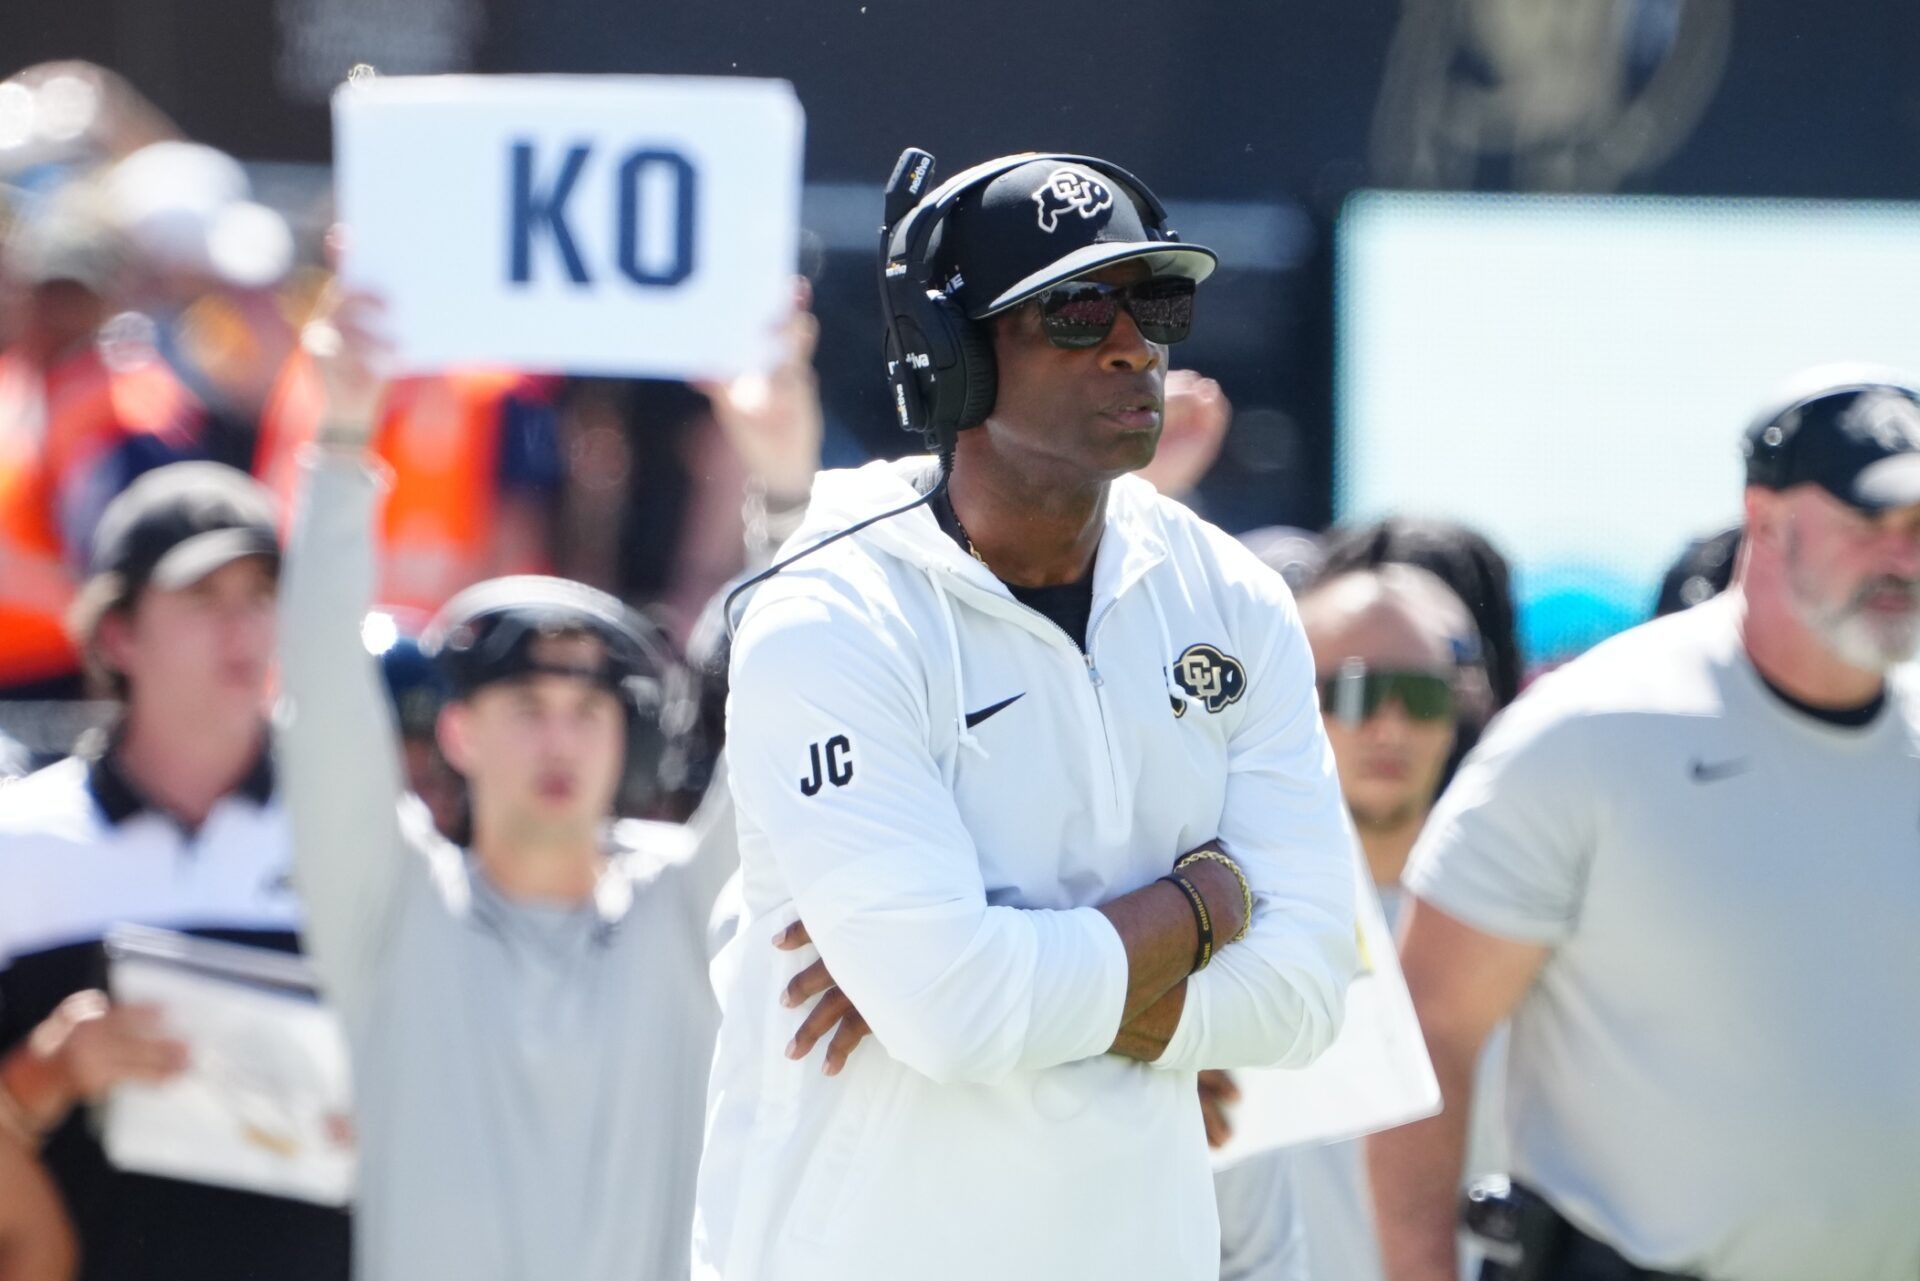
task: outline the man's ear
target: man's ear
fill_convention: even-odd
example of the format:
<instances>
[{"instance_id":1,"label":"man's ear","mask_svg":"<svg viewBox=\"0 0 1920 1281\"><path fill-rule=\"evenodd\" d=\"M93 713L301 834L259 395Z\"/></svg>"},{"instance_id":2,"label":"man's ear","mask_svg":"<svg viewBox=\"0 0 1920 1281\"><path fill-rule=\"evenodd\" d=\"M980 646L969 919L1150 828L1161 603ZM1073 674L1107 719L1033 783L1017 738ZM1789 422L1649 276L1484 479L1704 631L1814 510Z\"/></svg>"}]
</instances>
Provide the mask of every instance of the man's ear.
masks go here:
<instances>
[{"instance_id":1,"label":"man's ear","mask_svg":"<svg viewBox=\"0 0 1920 1281\"><path fill-rule=\"evenodd\" d=\"M1757 486L1749 486L1744 490L1743 503L1745 522L1744 538L1760 545L1775 546L1783 536L1787 514L1784 496L1780 492Z\"/></svg>"},{"instance_id":2,"label":"man's ear","mask_svg":"<svg viewBox=\"0 0 1920 1281\"><path fill-rule=\"evenodd\" d=\"M134 621L130 606L106 610L95 623L89 647L100 663L112 673L123 678L128 671L135 646Z\"/></svg>"},{"instance_id":3,"label":"man's ear","mask_svg":"<svg viewBox=\"0 0 1920 1281\"><path fill-rule=\"evenodd\" d=\"M465 700L455 699L445 704L439 712L436 722L436 737L441 753L450 765L465 778L470 772L472 727L471 722L472 710Z\"/></svg>"},{"instance_id":4,"label":"man's ear","mask_svg":"<svg viewBox=\"0 0 1920 1281\"><path fill-rule=\"evenodd\" d=\"M1021 328L1034 309L1025 303L975 323L983 332L996 356L1005 345L1018 342L1022 336Z\"/></svg>"}]
</instances>

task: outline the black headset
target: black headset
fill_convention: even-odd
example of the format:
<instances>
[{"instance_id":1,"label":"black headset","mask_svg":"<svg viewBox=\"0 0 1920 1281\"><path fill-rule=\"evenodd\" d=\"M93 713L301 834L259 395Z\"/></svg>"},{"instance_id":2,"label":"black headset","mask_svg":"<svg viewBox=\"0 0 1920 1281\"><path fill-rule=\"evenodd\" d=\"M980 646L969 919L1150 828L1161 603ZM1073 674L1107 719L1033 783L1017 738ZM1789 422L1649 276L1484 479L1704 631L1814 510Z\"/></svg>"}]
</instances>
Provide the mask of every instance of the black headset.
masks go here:
<instances>
[{"instance_id":1,"label":"black headset","mask_svg":"<svg viewBox=\"0 0 1920 1281\"><path fill-rule=\"evenodd\" d=\"M991 340L935 278L948 216L962 197L1013 169L1040 160L1075 164L1095 170L1118 183L1140 211L1149 240L1178 242L1163 205L1145 184L1120 166L1085 155L1032 152L1003 157L963 170L923 197L922 193L934 173L934 156L918 148L904 150L887 183L884 221L880 231L879 285L885 328L885 361L892 405L900 428L923 436L929 448L945 459L959 431L981 424L992 411L998 388Z\"/></svg>"},{"instance_id":2,"label":"black headset","mask_svg":"<svg viewBox=\"0 0 1920 1281\"><path fill-rule=\"evenodd\" d=\"M947 216L961 197L1007 172L1039 159L1088 167L1116 181L1140 209L1149 240L1178 242L1163 205L1141 181L1121 167L1093 157L1061 153L1021 153L985 162L958 173L928 193L936 162L931 153L912 147L903 151L886 184L880 237L879 286L885 333L886 370L893 408L901 429L920 435L939 458L939 475L932 489L907 504L870 516L777 562L731 589L722 605L729 637L735 624L734 603L744 593L798 561L869 526L926 505L943 493L949 481L958 432L982 423L994 407L998 380L990 339L935 279Z\"/></svg>"}]
</instances>

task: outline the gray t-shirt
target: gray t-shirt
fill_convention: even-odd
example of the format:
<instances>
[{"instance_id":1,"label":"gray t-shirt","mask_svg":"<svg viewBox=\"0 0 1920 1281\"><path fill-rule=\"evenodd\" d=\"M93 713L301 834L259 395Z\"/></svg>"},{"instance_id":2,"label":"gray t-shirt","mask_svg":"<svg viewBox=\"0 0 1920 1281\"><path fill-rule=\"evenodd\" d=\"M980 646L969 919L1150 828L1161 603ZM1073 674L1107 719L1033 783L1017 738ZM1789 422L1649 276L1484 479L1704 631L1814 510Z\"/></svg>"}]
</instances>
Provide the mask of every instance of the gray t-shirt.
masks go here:
<instances>
[{"instance_id":1,"label":"gray t-shirt","mask_svg":"<svg viewBox=\"0 0 1920 1281\"><path fill-rule=\"evenodd\" d=\"M1512 1019L1506 1112L1514 1170L1578 1225L1642 1265L1732 1281L1911 1281L1920 1274L1920 904L1920 706L1904 672L1872 725L1844 730L1789 709L1764 688L1740 644L1729 597L1624 633L1542 681L1499 719L1447 791L1416 848L1405 882L1419 898L1490 934L1548 945L1553 951Z\"/></svg>"},{"instance_id":2,"label":"gray t-shirt","mask_svg":"<svg viewBox=\"0 0 1920 1281\"><path fill-rule=\"evenodd\" d=\"M435 835L423 805L402 796L395 733L374 666L357 639L372 583L373 478L361 467L329 460L311 469L282 584L283 689L280 748L309 948L350 1040L362 1161L356 1211L356 1276L362 1281L457 1277L464 1281L612 1281L685 1276L716 1010L706 973L705 929L713 897L730 868L697 859L691 834L662 824L618 823L608 831L609 861L590 904L512 902L496 892L463 851Z\"/></svg>"},{"instance_id":3,"label":"gray t-shirt","mask_svg":"<svg viewBox=\"0 0 1920 1281\"><path fill-rule=\"evenodd\" d=\"M1321 1281L1320 1273L1309 1271L1307 1233L1319 1227L1303 1225L1304 1202L1295 1184L1299 1150L1282 1149L1259 1153L1213 1175L1220 1223L1220 1281Z\"/></svg>"}]
</instances>

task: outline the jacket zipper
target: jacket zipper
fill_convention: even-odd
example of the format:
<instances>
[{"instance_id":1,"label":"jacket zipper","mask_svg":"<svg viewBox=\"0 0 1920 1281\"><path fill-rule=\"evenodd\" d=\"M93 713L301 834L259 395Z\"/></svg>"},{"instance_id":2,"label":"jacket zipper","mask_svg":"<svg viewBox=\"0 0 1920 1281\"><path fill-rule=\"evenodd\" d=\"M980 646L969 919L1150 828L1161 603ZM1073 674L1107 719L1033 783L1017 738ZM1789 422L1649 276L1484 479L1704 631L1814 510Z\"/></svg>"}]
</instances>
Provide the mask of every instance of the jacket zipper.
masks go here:
<instances>
[{"instance_id":1,"label":"jacket zipper","mask_svg":"<svg viewBox=\"0 0 1920 1281\"><path fill-rule=\"evenodd\" d=\"M1105 683L1094 661L1092 653L1096 631L1118 602L1117 597L1107 600L1089 622L1084 649L1065 629L1041 612L1016 600L1010 603L1043 620L1070 647L1081 656L1086 672L1100 733L1100 744L1094 749L1103 757L1109 780L1109 791L1114 813L1123 820L1126 816L1119 783L1120 771L1116 760L1102 691Z\"/></svg>"},{"instance_id":2,"label":"jacket zipper","mask_svg":"<svg viewBox=\"0 0 1920 1281\"><path fill-rule=\"evenodd\" d=\"M1115 814L1123 822L1126 817L1126 808L1121 797L1120 770L1117 762L1105 705L1103 680L1094 661L1092 652L1098 628L1117 603L1116 598L1106 602L1095 617L1089 622L1083 654L1090 682L1101 731L1101 738L1110 780L1110 795L1113 800Z\"/></svg>"}]
</instances>

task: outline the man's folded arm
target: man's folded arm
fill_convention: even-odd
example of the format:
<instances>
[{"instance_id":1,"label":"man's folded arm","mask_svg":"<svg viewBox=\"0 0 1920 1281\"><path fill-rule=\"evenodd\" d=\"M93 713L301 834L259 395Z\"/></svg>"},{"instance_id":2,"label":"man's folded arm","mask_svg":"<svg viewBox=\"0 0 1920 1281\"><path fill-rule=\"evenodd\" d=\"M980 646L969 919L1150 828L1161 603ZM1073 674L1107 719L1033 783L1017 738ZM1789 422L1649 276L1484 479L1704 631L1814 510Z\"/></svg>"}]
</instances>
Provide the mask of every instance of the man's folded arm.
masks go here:
<instances>
[{"instance_id":1,"label":"man's folded arm","mask_svg":"<svg viewBox=\"0 0 1920 1281\"><path fill-rule=\"evenodd\" d=\"M731 780L743 817L767 839L798 912L830 972L891 1056L938 1082L988 1081L1103 1053L1118 1031L1128 990L1128 958L1116 927L1097 909L1028 910L988 905L975 846L928 746L926 712L913 693L918 660L862 613L843 604L791 593L757 603L737 639L727 721Z\"/></svg>"},{"instance_id":2,"label":"man's folded arm","mask_svg":"<svg viewBox=\"0 0 1920 1281\"><path fill-rule=\"evenodd\" d=\"M1343 1019L1346 990L1358 966L1353 837L1318 708L1312 658L1290 598L1276 581L1261 624L1241 631L1266 640L1246 653L1248 709L1229 746L1229 774L1217 844L1245 871L1255 895L1252 924L1244 940L1218 950L1210 967L1188 978L1175 1032L1154 1066L1180 1070L1306 1065L1332 1044Z\"/></svg>"}]
</instances>

